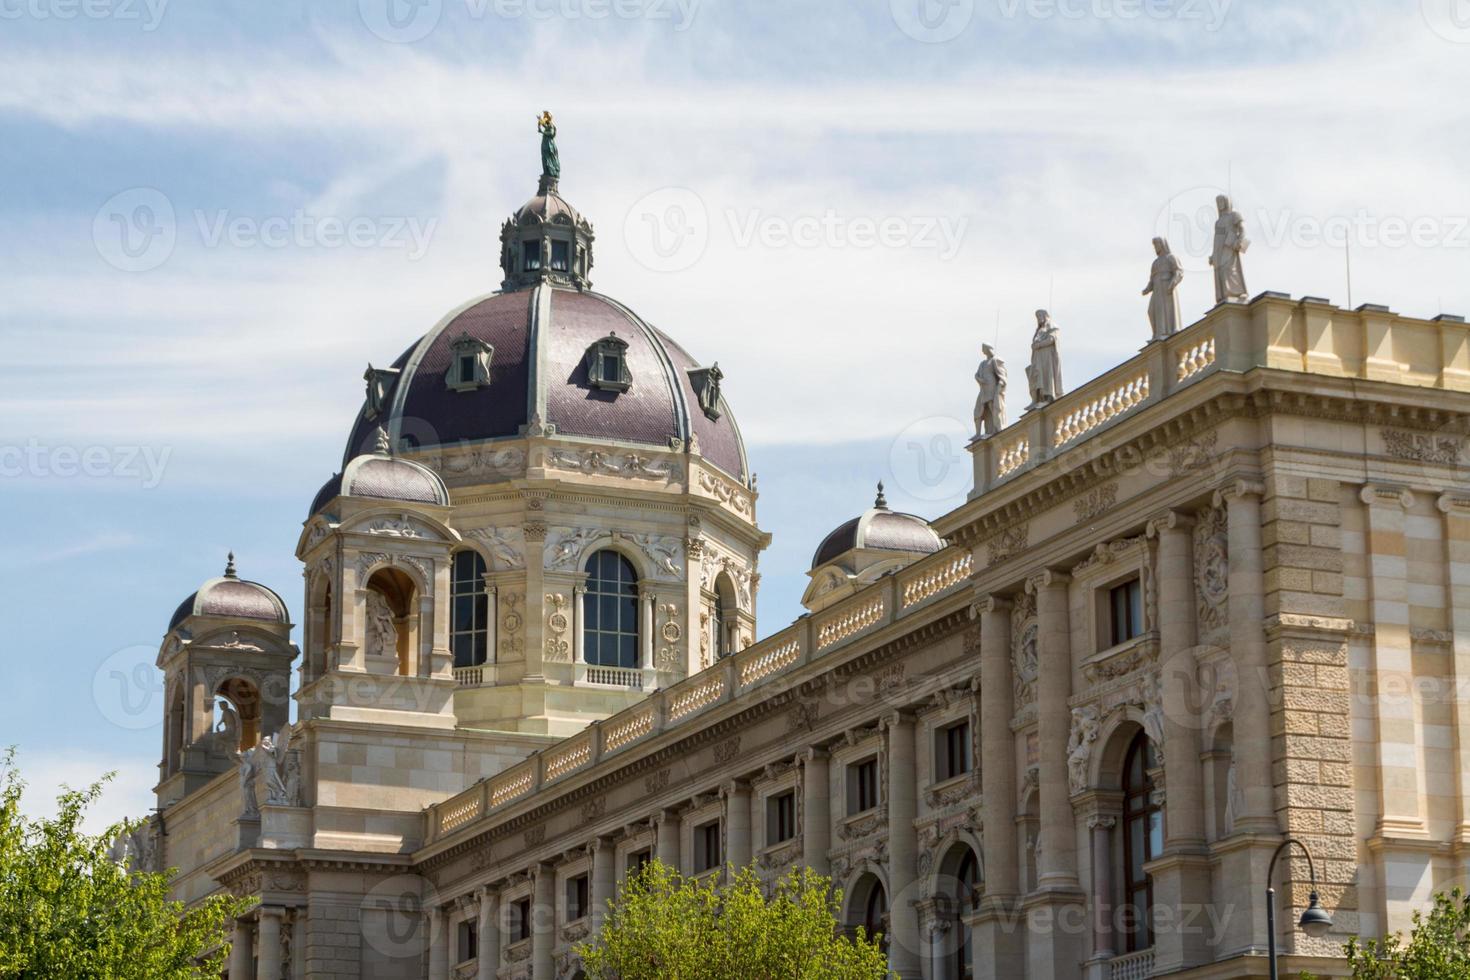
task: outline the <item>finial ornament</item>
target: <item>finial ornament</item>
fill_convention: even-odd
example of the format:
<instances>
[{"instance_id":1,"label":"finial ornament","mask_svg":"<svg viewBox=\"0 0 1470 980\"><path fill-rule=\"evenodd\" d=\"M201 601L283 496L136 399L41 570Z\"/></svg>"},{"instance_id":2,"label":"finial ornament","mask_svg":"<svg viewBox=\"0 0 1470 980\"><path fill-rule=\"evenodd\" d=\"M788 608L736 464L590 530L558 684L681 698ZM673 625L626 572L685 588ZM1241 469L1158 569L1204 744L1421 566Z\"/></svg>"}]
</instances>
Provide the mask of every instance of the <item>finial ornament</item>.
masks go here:
<instances>
[{"instance_id":1,"label":"finial ornament","mask_svg":"<svg viewBox=\"0 0 1470 980\"><path fill-rule=\"evenodd\" d=\"M874 507L878 509L888 509L888 504L884 492L885 488L883 482L879 481L877 485L877 494L875 500Z\"/></svg>"},{"instance_id":2,"label":"finial ornament","mask_svg":"<svg viewBox=\"0 0 1470 980\"><path fill-rule=\"evenodd\" d=\"M375 453L379 455L391 455L391 444L388 436L382 425L376 428L375 441Z\"/></svg>"},{"instance_id":3,"label":"finial ornament","mask_svg":"<svg viewBox=\"0 0 1470 980\"><path fill-rule=\"evenodd\" d=\"M1234 209L1230 197L1222 194L1217 197L1219 216L1215 227L1214 244L1210 263L1214 270L1217 304L1235 300L1245 301L1248 295L1243 268L1242 257L1251 244L1246 237L1243 217Z\"/></svg>"},{"instance_id":4,"label":"finial ornament","mask_svg":"<svg viewBox=\"0 0 1470 980\"><path fill-rule=\"evenodd\" d=\"M1181 328L1181 318L1177 290L1184 278L1182 267L1173 253L1167 240L1157 236L1153 241L1156 258L1152 264L1149 282L1141 294L1150 297L1148 313L1154 341L1160 341L1176 333Z\"/></svg>"},{"instance_id":5,"label":"finial ornament","mask_svg":"<svg viewBox=\"0 0 1470 980\"><path fill-rule=\"evenodd\" d=\"M975 423L977 436L982 438L998 434L1006 425L1005 395L1008 382L1006 366L995 354L990 344L983 344L982 349L984 357L974 377L980 389L975 408Z\"/></svg>"},{"instance_id":6,"label":"finial ornament","mask_svg":"<svg viewBox=\"0 0 1470 980\"><path fill-rule=\"evenodd\" d=\"M1027 370L1028 388L1032 400L1026 411L1034 410L1049 404L1062 396L1063 386L1058 342L1059 330L1047 310L1036 310L1037 328L1033 338L1031 363Z\"/></svg>"},{"instance_id":7,"label":"finial ornament","mask_svg":"<svg viewBox=\"0 0 1470 980\"><path fill-rule=\"evenodd\" d=\"M560 174L559 152L556 144L556 128L549 110L544 110L538 119L537 128L542 137L541 144L542 176L555 180L559 178Z\"/></svg>"},{"instance_id":8,"label":"finial ornament","mask_svg":"<svg viewBox=\"0 0 1470 980\"><path fill-rule=\"evenodd\" d=\"M232 550L227 554L227 564L224 573L224 578L233 579L237 578L237 574L235 562L235 556Z\"/></svg>"}]
</instances>

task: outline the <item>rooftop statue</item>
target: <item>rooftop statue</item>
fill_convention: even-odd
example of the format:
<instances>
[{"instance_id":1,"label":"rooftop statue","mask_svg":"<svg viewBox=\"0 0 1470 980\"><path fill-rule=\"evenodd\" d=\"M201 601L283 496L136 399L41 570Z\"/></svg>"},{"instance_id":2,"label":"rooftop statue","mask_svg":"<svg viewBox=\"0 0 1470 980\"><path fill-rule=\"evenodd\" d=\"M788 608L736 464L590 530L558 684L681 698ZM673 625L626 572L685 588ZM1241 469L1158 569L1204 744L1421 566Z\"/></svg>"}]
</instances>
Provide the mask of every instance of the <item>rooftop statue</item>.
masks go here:
<instances>
[{"instance_id":1,"label":"rooftop statue","mask_svg":"<svg viewBox=\"0 0 1470 980\"><path fill-rule=\"evenodd\" d=\"M993 436L1006 426L1005 395L1008 379L1005 363L998 358L989 344L981 346L985 357L978 367L975 379L981 390L975 408L976 435L980 437Z\"/></svg>"},{"instance_id":2,"label":"rooftop statue","mask_svg":"<svg viewBox=\"0 0 1470 980\"><path fill-rule=\"evenodd\" d=\"M1230 198L1223 194L1216 198L1220 215L1215 226L1213 251L1210 263L1214 269L1217 304L1233 300L1246 300L1248 296L1241 257L1248 250L1250 243L1246 237L1243 217L1233 209Z\"/></svg>"},{"instance_id":3,"label":"rooftop statue","mask_svg":"<svg viewBox=\"0 0 1470 980\"><path fill-rule=\"evenodd\" d=\"M559 178L560 174L559 154L556 143L556 130L550 111L544 111L538 119L538 131L541 135L541 154L543 175L553 178Z\"/></svg>"},{"instance_id":4,"label":"rooftop statue","mask_svg":"<svg viewBox=\"0 0 1470 980\"><path fill-rule=\"evenodd\" d=\"M1037 310L1036 315L1038 325L1032 341L1032 361L1026 372L1029 392L1032 400L1026 411L1034 410L1052 402L1061 397L1063 389L1058 341L1059 330L1046 310Z\"/></svg>"},{"instance_id":5,"label":"rooftop statue","mask_svg":"<svg viewBox=\"0 0 1470 980\"><path fill-rule=\"evenodd\" d=\"M1151 297L1148 312L1154 341L1166 339L1181 328L1181 315L1176 291L1185 277L1180 263L1173 254L1167 240L1156 236L1152 242L1157 257L1152 264L1149 282L1142 294Z\"/></svg>"}]
</instances>

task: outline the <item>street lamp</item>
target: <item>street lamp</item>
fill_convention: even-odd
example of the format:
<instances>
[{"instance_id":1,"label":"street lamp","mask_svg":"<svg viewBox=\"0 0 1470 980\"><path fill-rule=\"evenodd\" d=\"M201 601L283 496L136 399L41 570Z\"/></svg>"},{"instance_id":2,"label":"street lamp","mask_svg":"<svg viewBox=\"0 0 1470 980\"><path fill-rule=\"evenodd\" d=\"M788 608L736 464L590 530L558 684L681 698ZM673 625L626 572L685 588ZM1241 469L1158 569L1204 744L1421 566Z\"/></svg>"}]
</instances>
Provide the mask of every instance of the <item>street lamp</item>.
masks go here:
<instances>
[{"instance_id":1,"label":"street lamp","mask_svg":"<svg viewBox=\"0 0 1470 980\"><path fill-rule=\"evenodd\" d=\"M1293 838L1287 838L1277 848L1268 867L1267 912L1269 965L1270 980L1279 980L1278 971L1275 924L1275 890L1273 886L1274 870L1278 859L1294 844L1307 858L1311 887L1309 902L1298 923L1299 928L1310 938L1321 938L1329 932L1333 924L1330 915L1320 904L1316 884L1314 863L1310 852L1304 844Z\"/></svg>"}]
</instances>

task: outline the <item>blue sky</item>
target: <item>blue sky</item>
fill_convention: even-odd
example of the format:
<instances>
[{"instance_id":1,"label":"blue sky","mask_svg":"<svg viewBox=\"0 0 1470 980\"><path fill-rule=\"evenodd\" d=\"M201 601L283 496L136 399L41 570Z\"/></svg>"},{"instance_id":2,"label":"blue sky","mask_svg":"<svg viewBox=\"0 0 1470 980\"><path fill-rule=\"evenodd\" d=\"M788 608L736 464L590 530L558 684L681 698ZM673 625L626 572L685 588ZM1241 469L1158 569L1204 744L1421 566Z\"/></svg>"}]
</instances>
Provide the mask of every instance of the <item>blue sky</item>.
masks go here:
<instances>
[{"instance_id":1,"label":"blue sky","mask_svg":"<svg viewBox=\"0 0 1470 980\"><path fill-rule=\"evenodd\" d=\"M1128 356L1148 337L1142 298L1154 233L1169 232L1191 272L1182 292L1187 319L1208 306L1199 210L1228 188L1250 224L1249 286L1346 300L1344 239L1353 246L1353 297L1418 315L1470 311L1469 1L1456 0L791 0L347 0L303 5L153 0L0 0L0 482L9 530L0 551L6 697L0 744L17 744L37 795L118 768L107 816L147 807L162 718L146 672L172 608L235 549L243 571L301 605L294 543L310 496L335 466L359 400L363 364L387 362L460 300L495 287L498 223L532 191L538 167L534 114L557 113L566 193L598 226L596 283L721 367L761 480L760 520L776 539L763 561L762 633L796 616L807 562L821 534L867 505L880 478L894 505L934 517L962 501L977 346L993 340L1019 374L1036 307L1050 305L1062 329L1067 379L1075 385Z\"/></svg>"}]
</instances>

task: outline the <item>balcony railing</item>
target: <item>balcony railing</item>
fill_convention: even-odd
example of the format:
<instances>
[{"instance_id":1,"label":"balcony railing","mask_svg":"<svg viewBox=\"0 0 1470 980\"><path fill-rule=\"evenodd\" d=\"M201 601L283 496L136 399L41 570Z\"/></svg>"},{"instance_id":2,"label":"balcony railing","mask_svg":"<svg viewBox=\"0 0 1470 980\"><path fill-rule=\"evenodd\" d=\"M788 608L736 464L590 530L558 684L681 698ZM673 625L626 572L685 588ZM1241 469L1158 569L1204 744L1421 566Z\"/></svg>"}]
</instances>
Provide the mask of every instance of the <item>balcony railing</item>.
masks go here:
<instances>
[{"instance_id":1,"label":"balcony railing","mask_svg":"<svg viewBox=\"0 0 1470 980\"><path fill-rule=\"evenodd\" d=\"M935 602L962 592L968 584L970 553L950 547L864 588L857 594L814 617L805 617L786 629L666 689L654 692L634 705L433 807L431 841L495 816L554 781L567 779L595 765L604 755L627 750L656 735L696 721L702 715L779 679L788 673L910 616L918 615ZM645 679L643 671L587 667L587 682L625 685L640 690L633 682ZM606 677L593 678L593 671L611 671Z\"/></svg>"},{"instance_id":2,"label":"balcony railing","mask_svg":"<svg viewBox=\"0 0 1470 980\"><path fill-rule=\"evenodd\" d=\"M1108 962L1108 972L1109 980L1150 980L1154 975L1154 963L1155 957L1153 948L1114 958Z\"/></svg>"}]
</instances>

